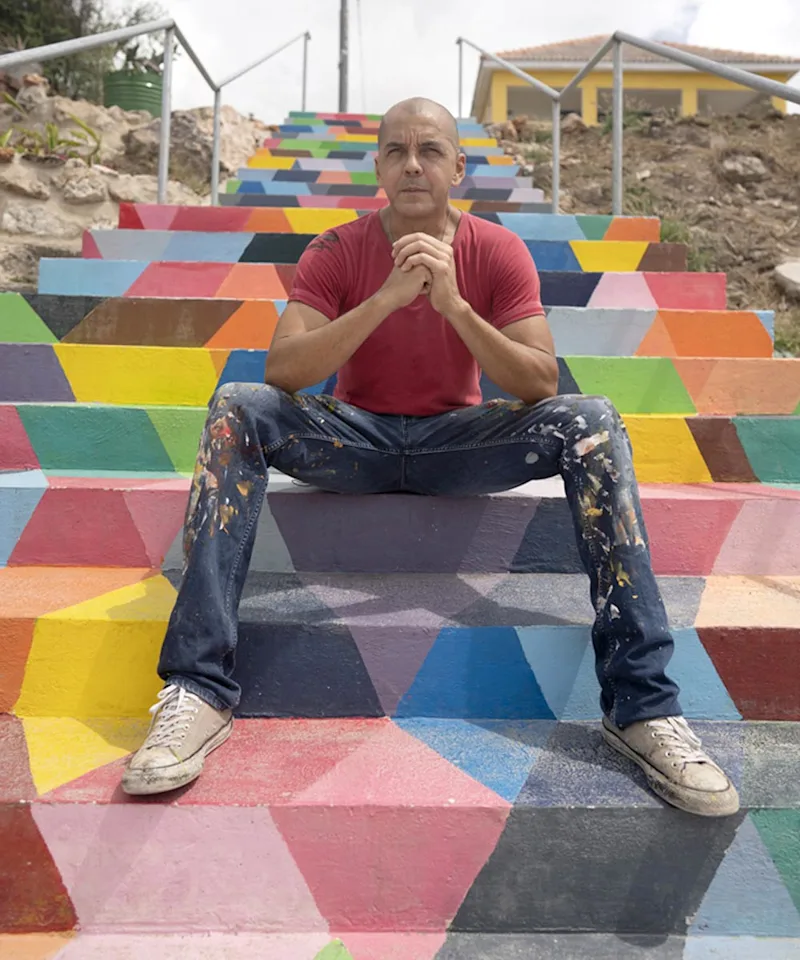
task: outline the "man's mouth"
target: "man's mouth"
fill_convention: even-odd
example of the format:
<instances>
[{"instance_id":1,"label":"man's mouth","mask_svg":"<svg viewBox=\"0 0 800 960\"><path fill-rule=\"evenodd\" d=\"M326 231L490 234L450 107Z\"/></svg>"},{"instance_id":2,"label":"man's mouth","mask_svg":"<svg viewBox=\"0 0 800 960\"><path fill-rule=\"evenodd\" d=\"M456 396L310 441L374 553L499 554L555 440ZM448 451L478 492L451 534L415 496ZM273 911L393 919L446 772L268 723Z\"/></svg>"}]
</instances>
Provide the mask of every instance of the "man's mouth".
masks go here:
<instances>
[{"instance_id":1,"label":"man's mouth","mask_svg":"<svg viewBox=\"0 0 800 960\"><path fill-rule=\"evenodd\" d=\"M418 186L408 186L401 188L401 192L414 193L422 193L427 192L426 188Z\"/></svg>"}]
</instances>

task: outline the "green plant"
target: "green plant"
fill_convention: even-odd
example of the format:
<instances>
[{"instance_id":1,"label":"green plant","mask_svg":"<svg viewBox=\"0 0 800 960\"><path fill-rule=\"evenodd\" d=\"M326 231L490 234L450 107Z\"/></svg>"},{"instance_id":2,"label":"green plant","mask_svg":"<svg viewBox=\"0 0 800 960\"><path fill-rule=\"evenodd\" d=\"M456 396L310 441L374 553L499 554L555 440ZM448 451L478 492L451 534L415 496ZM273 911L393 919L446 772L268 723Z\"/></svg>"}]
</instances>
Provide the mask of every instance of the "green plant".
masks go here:
<instances>
[{"instance_id":1,"label":"green plant","mask_svg":"<svg viewBox=\"0 0 800 960\"><path fill-rule=\"evenodd\" d=\"M40 129L29 126L14 125L0 137L0 147L7 147L16 136L14 147L19 153L39 157L81 158L91 166L99 156L102 143L102 138L95 130L74 114L70 114L69 118L77 126L63 135L57 124L48 122ZM4 94L5 99L25 117L28 112L8 94Z\"/></svg>"},{"instance_id":2,"label":"green plant","mask_svg":"<svg viewBox=\"0 0 800 960\"><path fill-rule=\"evenodd\" d=\"M10 144L15 131L12 127L0 136L0 149L9 147Z\"/></svg>"}]
</instances>

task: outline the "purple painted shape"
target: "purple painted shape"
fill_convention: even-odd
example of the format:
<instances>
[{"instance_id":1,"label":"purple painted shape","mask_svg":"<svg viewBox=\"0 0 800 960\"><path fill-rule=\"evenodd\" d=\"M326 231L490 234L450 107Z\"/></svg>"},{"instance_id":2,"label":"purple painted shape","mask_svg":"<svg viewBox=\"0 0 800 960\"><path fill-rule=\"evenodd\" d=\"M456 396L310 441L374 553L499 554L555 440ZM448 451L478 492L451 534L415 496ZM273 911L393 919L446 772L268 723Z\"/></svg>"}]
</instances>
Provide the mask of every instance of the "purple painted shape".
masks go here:
<instances>
[{"instance_id":1,"label":"purple painted shape","mask_svg":"<svg viewBox=\"0 0 800 960\"><path fill-rule=\"evenodd\" d=\"M389 573L505 572L514 556L509 551L514 539L519 544L532 514L530 500L524 497L500 497L450 498L403 495L337 496L304 491L268 495L270 509L297 571Z\"/></svg>"},{"instance_id":2,"label":"purple painted shape","mask_svg":"<svg viewBox=\"0 0 800 960\"><path fill-rule=\"evenodd\" d=\"M51 344L13 344L0 344L0 402L74 402L75 398L67 379Z\"/></svg>"},{"instance_id":3,"label":"purple painted shape","mask_svg":"<svg viewBox=\"0 0 800 960\"><path fill-rule=\"evenodd\" d=\"M440 627L401 627L355 626L350 625L349 629L356 643L384 711L388 716L393 716L400 701L412 684L440 631Z\"/></svg>"}]
</instances>

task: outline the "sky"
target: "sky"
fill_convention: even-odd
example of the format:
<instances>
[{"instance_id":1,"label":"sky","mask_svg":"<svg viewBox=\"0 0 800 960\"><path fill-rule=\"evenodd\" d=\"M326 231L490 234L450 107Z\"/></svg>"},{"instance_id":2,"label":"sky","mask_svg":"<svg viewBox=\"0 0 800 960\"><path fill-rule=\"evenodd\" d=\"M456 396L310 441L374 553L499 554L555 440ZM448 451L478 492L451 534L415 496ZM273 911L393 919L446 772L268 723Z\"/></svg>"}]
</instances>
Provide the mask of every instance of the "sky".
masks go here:
<instances>
[{"instance_id":1,"label":"sky","mask_svg":"<svg viewBox=\"0 0 800 960\"><path fill-rule=\"evenodd\" d=\"M396 101L414 95L429 96L457 112L458 66L456 39L459 34L488 50L495 51L623 30L642 37L780 55L800 61L800 0L722 0L568 0L350 0L350 62L349 111L379 113ZM215 80L220 80L305 30L310 30L308 85L308 109L322 111L337 110L339 0L199 0L163 0L162 6L175 19ZM224 101L269 123L280 122L290 110L301 109L302 41L298 43L226 88ZM187 57L176 60L174 106L178 109L211 104L210 90ZM465 113L469 110L479 57L470 51L465 54Z\"/></svg>"}]
</instances>

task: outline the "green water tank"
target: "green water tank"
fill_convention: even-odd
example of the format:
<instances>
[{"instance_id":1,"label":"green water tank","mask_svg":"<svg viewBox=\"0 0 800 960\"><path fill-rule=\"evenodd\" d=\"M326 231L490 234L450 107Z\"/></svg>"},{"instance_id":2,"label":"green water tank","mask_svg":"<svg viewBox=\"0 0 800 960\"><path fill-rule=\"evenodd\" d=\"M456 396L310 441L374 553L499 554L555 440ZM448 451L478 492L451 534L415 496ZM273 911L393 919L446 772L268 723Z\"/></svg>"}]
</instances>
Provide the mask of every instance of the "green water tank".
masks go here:
<instances>
[{"instance_id":1,"label":"green water tank","mask_svg":"<svg viewBox=\"0 0 800 960\"><path fill-rule=\"evenodd\" d=\"M104 75L104 106L109 107L116 105L125 110L146 110L154 117L161 117L163 80L161 74L149 72L118 71Z\"/></svg>"}]
</instances>

